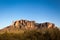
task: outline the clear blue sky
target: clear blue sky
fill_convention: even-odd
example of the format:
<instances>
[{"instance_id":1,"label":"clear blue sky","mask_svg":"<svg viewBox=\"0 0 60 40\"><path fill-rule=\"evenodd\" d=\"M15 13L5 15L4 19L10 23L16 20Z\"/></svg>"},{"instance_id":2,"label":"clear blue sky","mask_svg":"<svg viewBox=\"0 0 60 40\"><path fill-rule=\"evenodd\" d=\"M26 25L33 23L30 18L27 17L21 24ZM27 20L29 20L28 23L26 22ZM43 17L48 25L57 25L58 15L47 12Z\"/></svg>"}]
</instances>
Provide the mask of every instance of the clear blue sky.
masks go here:
<instances>
[{"instance_id":1,"label":"clear blue sky","mask_svg":"<svg viewBox=\"0 0 60 40\"><path fill-rule=\"evenodd\" d=\"M12 22L13 21L22 19L33 20L34 20L39 23L44 22L51 22L57 24L55 25L59 27L60 25L60 1L58 0L0 0L0 29L5 27L11 24Z\"/></svg>"}]
</instances>

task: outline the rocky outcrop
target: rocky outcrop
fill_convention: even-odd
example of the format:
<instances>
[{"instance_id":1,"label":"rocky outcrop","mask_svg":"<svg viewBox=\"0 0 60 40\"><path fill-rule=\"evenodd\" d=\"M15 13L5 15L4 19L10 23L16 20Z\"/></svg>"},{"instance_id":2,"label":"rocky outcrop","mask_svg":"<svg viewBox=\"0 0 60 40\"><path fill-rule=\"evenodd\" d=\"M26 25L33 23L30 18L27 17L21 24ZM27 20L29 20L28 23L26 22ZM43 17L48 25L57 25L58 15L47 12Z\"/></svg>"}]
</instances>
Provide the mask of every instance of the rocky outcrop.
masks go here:
<instances>
[{"instance_id":1,"label":"rocky outcrop","mask_svg":"<svg viewBox=\"0 0 60 40\"><path fill-rule=\"evenodd\" d=\"M13 25L14 28L17 28L28 29L40 28L54 28L56 26L52 23L47 22L43 23L37 23L34 21L22 20L17 20L19 21L15 21Z\"/></svg>"},{"instance_id":2,"label":"rocky outcrop","mask_svg":"<svg viewBox=\"0 0 60 40\"><path fill-rule=\"evenodd\" d=\"M36 26L39 28L54 28L56 26L52 23L46 22L45 23L41 23Z\"/></svg>"},{"instance_id":3,"label":"rocky outcrop","mask_svg":"<svg viewBox=\"0 0 60 40\"><path fill-rule=\"evenodd\" d=\"M24 29L22 28L29 29L33 29L35 26L35 21L31 21L25 20L17 20L19 21L15 21L13 25L13 27L17 28L21 28Z\"/></svg>"}]
</instances>

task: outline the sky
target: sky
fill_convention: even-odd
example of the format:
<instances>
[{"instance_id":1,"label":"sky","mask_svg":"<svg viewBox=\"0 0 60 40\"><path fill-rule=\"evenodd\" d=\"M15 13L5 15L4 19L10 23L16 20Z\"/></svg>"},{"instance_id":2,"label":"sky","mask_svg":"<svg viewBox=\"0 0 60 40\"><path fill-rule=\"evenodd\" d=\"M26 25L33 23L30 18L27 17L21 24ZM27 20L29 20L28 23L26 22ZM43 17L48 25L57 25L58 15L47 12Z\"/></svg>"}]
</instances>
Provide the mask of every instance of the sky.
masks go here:
<instances>
[{"instance_id":1,"label":"sky","mask_svg":"<svg viewBox=\"0 0 60 40\"><path fill-rule=\"evenodd\" d=\"M37 22L38 23L49 22L53 23L57 26L60 27L60 1L58 0L0 0L0 29L1 29L5 27L10 25L10 23L11 25L13 21L14 23L14 21L22 19L27 20L33 20Z\"/></svg>"}]
</instances>

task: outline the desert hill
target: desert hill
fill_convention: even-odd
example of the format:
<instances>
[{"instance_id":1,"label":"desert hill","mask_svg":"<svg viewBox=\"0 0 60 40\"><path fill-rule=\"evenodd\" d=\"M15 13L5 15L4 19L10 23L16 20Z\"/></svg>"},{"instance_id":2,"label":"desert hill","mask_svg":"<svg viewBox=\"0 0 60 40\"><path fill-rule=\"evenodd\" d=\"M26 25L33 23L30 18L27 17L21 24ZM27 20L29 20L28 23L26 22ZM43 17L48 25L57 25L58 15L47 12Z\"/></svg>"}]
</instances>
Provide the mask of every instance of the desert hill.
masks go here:
<instances>
[{"instance_id":1,"label":"desert hill","mask_svg":"<svg viewBox=\"0 0 60 40\"><path fill-rule=\"evenodd\" d=\"M10 25L6 27L1 30L0 31L6 32L4 31L13 32L21 30L31 30L36 29L49 28L55 28L56 27L55 24L49 22L41 23L36 23L35 21L23 20L18 20L14 22L13 21L12 25Z\"/></svg>"},{"instance_id":2,"label":"desert hill","mask_svg":"<svg viewBox=\"0 0 60 40\"><path fill-rule=\"evenodd\" d=\"M10 25L0 30L0 40L60 40L60 31L55 25L55 24L49 22L39 23L34 22L36 21L23 20L18 20L14 22Z\"/></svg>"}]
</instances>

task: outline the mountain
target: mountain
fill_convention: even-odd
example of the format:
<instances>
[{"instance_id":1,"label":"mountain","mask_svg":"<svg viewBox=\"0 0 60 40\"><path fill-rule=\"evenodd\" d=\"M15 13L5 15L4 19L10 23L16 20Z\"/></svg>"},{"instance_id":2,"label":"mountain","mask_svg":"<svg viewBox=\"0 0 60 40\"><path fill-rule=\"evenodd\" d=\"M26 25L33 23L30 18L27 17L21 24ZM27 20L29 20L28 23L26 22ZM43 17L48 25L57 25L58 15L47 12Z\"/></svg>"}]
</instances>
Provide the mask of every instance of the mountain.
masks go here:
<instances>
[{"instance_id":1,"label":"mountain","mask_svg":"<svg viewBox=\"0 0 60 40\"><path fill-rule=\"evenodd\" d=\"M0 32L7 32L5 31L12 32L18 31L21 30L19 31L24 30L31 30L36 29L49 28L55 28L56 27L55 24L49 22L41 23L36 23L35 21L23 20L18 20L14 22L13 21L12 25L10 25L0 30Z\"/></svg>"}]
</instances>

